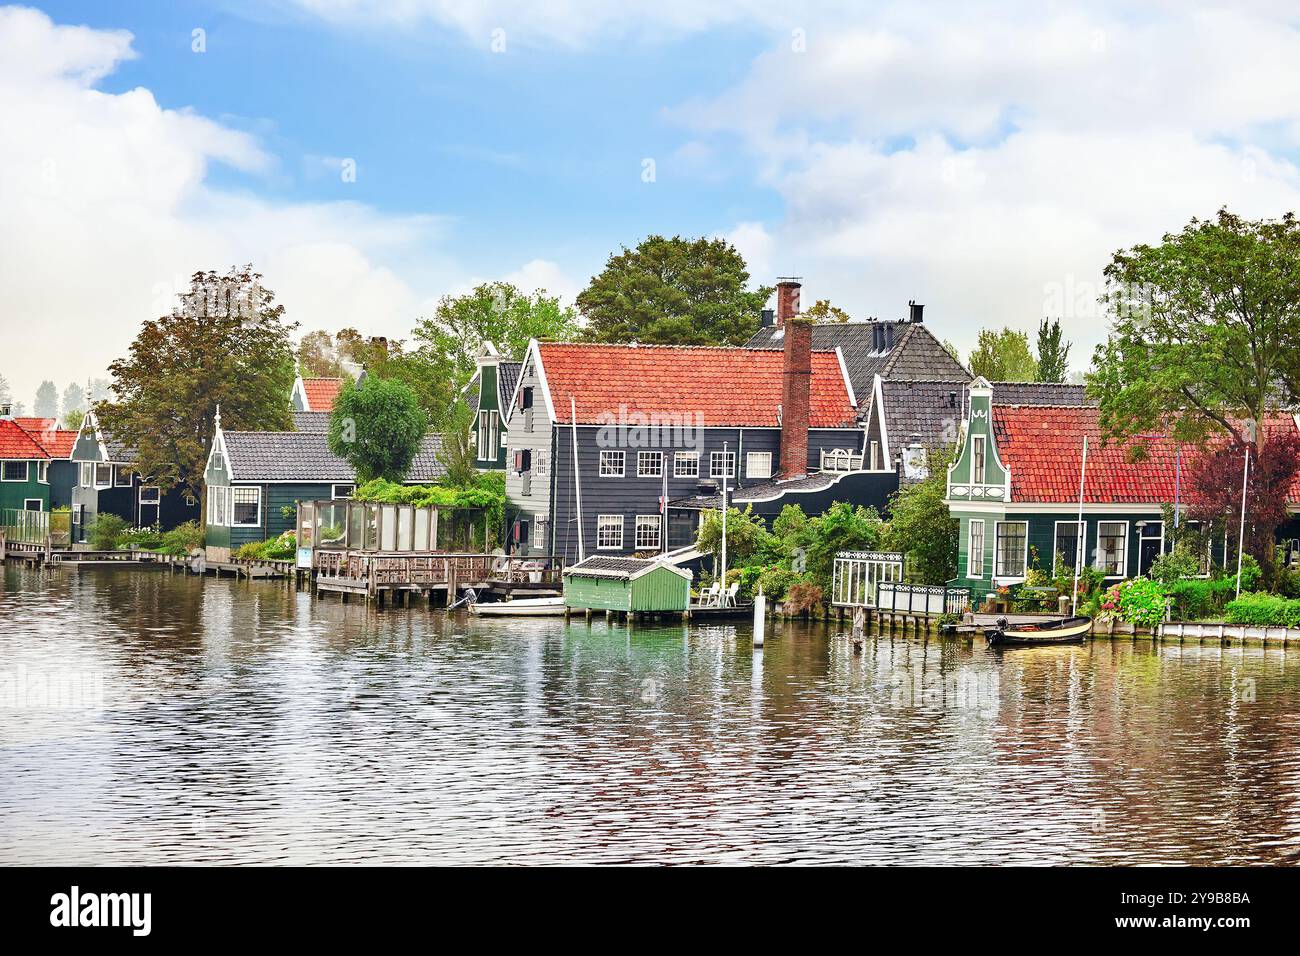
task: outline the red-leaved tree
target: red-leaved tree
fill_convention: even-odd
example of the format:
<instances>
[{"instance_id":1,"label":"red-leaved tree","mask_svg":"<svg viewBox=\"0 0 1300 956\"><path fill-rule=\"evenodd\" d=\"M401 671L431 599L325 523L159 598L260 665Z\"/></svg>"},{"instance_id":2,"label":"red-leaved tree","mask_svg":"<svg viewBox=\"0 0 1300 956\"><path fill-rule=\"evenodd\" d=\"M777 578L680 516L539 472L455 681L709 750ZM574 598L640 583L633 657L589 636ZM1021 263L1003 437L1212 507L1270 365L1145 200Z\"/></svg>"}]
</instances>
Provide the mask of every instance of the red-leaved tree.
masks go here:
<instances>
[{"instance_id":1,"label":"red-leaved tree","mask_svg":"<svg viewBox=\"0 0 1300 956\"><path fill-rule=\"evenodd\" d=\"M1290 489L1300 470L1300 436L1288 418L1261 428L1253 445L1232 441L1217 443L1189 463L1187 481L1189 518L1203 522L1221 533L1226 528L1230 555L1235 559L1238 526L1241 518L1244 450L1250 448L1250 468L1246 491L1244 551L1259 560L1266 582L1273 582L1275 575L1273 555L1276 531L1288 519L1287 500Z\"/></svg>"}]
</instances>

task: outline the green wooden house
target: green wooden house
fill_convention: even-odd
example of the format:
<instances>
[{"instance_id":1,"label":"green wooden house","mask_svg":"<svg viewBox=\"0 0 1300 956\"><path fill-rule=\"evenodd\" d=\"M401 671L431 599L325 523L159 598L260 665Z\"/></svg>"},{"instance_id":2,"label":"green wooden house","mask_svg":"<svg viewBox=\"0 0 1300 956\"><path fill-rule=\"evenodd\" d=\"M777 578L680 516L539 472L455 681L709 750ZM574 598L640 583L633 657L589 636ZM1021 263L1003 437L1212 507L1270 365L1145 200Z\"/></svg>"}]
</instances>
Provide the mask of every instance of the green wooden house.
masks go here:
<instances>
[{"instance_id":1,"label":"green wooden house","mask_svg":"<svg viewBox=\"0 0 1300 956\"><path fill-rule=\"evenodd\" d=\"M7 405L0 416L0 517L7 511L21 510L49 512L50 508L50 487L49 470L51 457L39 440L14 421Z\"/></svg>"},{"instance_id":2,"label":"green wooden house","mask_svg":"<svg viewBox=\"0 0 1300 956\"><path fill-rule=\"evenodd\" d=\"M1101 570L1108 582L1143 575L1166 549L1165 505L1174 507L1182 522L1185 502L1180 501L1179 476L1193 452L1163 435L1138 436L1127 441L1103 443L1097 405L1002 404L996 388L980 377L970 385L968 412L957 458L948 470L946 502L959 524L958 576L951 584L970 587L976 603L995 588L1022 583L1031 567L1052 573L1061 568L1073 569L1080 547L1087 565ZM1222 562L1228 542L1215 540L1204 557L1207 576L1212 562ZM1296 417L1280 413L1263 422L1265 428L1297 428ZM1082 523L1079 519L1083 437L1088 436L1088 457L1082 476ZM1289 509L1295 514L1300 504L1293 491Z\"/></svg>"},{"instance_id":3,"label":"green wooden house","mask_svg":"<svg viewBox=\"0 0 1300 956\"><path fill-rule=\"evenodd\" d=\"M599 557L588 558L563 570L564 602L570 608L630 612L682 612L687 610L690 596L691 572L657 558Z\"/></svg>"},{"instance_id":4,"label":"green wooden house","mask_svg":"<svg viewBox=\"0 0 1300 956\"><path fill-rule=\"evenodd\" d=\"M522 363L502 360L498 350L490 343L485 343L480 349L477 359L477 370L464 391L464 397L473 415L471 430L471 442L476 451L476 465L480 471L505 470L507 457L506 444L507 427ZM526 413L531 413L531 404Z\"/></svg>"},{"instance_id":5,"label":"green wooden house","mask_svg":"<svg viewBox=\"0 0 1300 956\"><path fill-rule=\"evenodd\" d=\"M352 465L329 450L327 437L328 415L295 411L296 432L255 432L224 430L219 413L205 472L206 495L205 544L208 561L223 563L242 545L275 538L296 528L298 503L352 497L357 478ZM425 484L437 481L445 472L439 458L441 446L440 435L427 435L407 475L407 483Z\"/></svg>"}]
</instances>

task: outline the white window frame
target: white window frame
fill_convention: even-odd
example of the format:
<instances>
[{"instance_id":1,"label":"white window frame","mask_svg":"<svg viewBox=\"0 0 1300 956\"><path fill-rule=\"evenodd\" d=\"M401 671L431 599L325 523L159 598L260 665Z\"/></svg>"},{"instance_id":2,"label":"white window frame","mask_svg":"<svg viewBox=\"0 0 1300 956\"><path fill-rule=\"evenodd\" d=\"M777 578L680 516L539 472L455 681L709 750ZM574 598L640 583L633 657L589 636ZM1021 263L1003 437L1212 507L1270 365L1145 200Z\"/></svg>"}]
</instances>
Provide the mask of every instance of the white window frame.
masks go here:
<instances>
[{"instance_id":1,"label":"white window frame","mask_svg":"<svg viewBox=\"0 0 1300 956\"><path fill-rule=\"evenodd\" d=\"M135 473L132 469L116 464L113 468L113 487L120 488L129 488L133 486ZM125 483L121 480L123 475L127 476Z\"/></svg>"},{"instance_id":2,"label":"white window frame","mask_svg":"<svg viewBox=\"0 0 1300 956\"><path fill-rule=\"evenodd\" d=\"M491 413L486 410L479 410L476 431L476 456L479 461L488 460L491 456L487 453L491 447L488 440L490 430L489 421Z\"/></svg>"},{"instance_id":3,"label":"white window frame","mask_svg":"<svg viewBox=\"0 0 1300 956\"><path fill-rule=\"evenodd\" d=\"M723 466L726 471L725 477L731 480L735 478L736 457L735 452L729 451L725 452L719 451L710 452L710 478L717 478L724 477L723 471L719 471L718 462L723 460ZM722 459L725 454L725 460Z\"/></svg>"},{"instance_id":4,"label":"white window frame","mask_svg":"<svg viewBox=\"0 0 1300 956\"><path fill-rule=\"evenodd\" d=\"M987 435L972 435L971 483L982 485L986 483L987 469Z\"/></svg>"},{"instance_id":5,"label":"white window frame","mask_svg":"<svg viewBox=\"0 0 1300 956\"><path fill-rule=\"evenodd\" d=\"M97 462L94 465L94 487L97 489L106 489L113 487L114 471L113 464ZM101 482L100 475L100 469L107 469L107 480Z\"/></svg>"},{"instance_id":6,"label":"white window frame","mask_svg":"<svg viewBox=\"0 0 1300 956\"><path fill-rule=\"evenodd\" d=\"M138 497L138 503L144 505L144 504L153 505L161 505L161 490L159 486L143 484L139 486ZM145 491L152 491L156 496L153 500L145 500Z\"/></svg>"},{"instance_id":7,"label":"white window frame","mask_svg":"<svg viewBox=\"0 0 1300 956\"><path fill-rule=\"evenodd\" d=\"M637 451L637 477L648 477L661 478L663 474L663 453L656 451Z\"/></svg>"},{"instance_id":8,"label":"white window frame","mask_svg":"<svg viewBox=\"0 0 1300 956\"><path fill-rule=\"evenodd\" d=\"M877 440L870 441L870 456L869 458L871 471L880 471L880 446Z\"/></svg>"},{"instance_id":9,"label":"white window frame","mask_svg":"<svg viewBox=\"0 0 1300 956\"><path fill-rule=\"evenodd\" d=\"M747 478L770 479L772 475L772 453L768 451L746 452L745 472ZM755 467L755 462L761 462L766 463Z\"/></svg>"},{"instance_id":10,"label":"white window frame","mask_svg":"<svg viewBox=\"0 0 1300 956\"><path fill-rule=\"evenodd\" d=\"M984 519L970 519L968 529L967 572L965 577L973 579L983 579L985 566L986 552L985 523ZM978 573L972 573L972 558L978 551ZM975 548L976 536L976 526L978 526L978 549Z\"/></svg>"},{"instance_id":11,"label":"white window frame","mask_svg":"<svg viewBox=\"0 0 1300 956\"><path fill-rule=\"evenodd\" d=\"M262 491L261 487L237 486L230 486L229 513L230 527L260 527L262 522ZM238 500L240 493L251 493L255 496L256 508L256 516L254 521L236 521L234 513L236 505L246 505L251 502Z\"/></svg>"},{"instance_id":12,"label":"white window frame","mask_svg":"<svg viewBox=\"0 0 1300 956\"><path fill-rule=\"evenodd\" d=\"M210 486L208 496L208 525L222 527L229 527L230 503L230 486Z\"/></svg>"},{"instance_id":13,"label":"white window frame","mask_svg":"<svg viewBox=\"0 0 1300 956\"><path fill-rule=\"evenodd\" d=\"M71 507L71 520L74 525L82 525L84 517L84 505L80 503L73 503Z\"/></svg>"},{"instance_id":14,"label":"white window frame","mask_svg":"<svg viewBox=\"0 0 1300 956\"><path fill-rule=\"evenodd\" d=\"M659 514L647 515L638 514L635 519L634 550L639 551L659 551L662 547L662 518Z\"/></svg>"},{"instance_id":15,"label":"white window frame","mask_svg":"<svg viewBox=\"0 0 1300 956\"><path fill-rule=\"evenodd\" d=\"M1079 530L1077 542L1076 560L1079 553L1087 556L1086 543L1087 519L1080 523L1076 518L1067 520L1056 520L1053 525L1053 558L1052 571L1053 575L1060 574L1060 569L1056 564L1058 533L1059 526L1077 525ZM1073 573L1073 566L1067 570Z\"/></svg>"},{"instance_id":16,"label":"white window frame","mask_svg":"<svg viewBox=\"0 0 1300 956\"><path fill-rule=\"evenodd\" d=\"M1158 540L1154 538L1145 537L1144 532L1153 525L1157 525L1161 528L1158 538L1160 546L1156 557L1165 555L1166 537L1165 522L1161 519L1154 520L1146 519L1144 525L1135 529L1137 533L1137 549L1138 575L1145 573L1141 566L1142 554L1142 545L1144 541Z\"/></svg>"},{"instance_id":17,"label":"white window frame","mask_svg":"<svg viewBox=\"0 0 1300 956\"><path fill-rule=\"evenodd\" d=\"M1016 581L1023 580L1027 574L1028 566L1029 534L1029 522L1025 520L1001 520L995 522L993 580ZM1006 525L1021 525L1025 528L1021 568L1019 573L1004 574L999 572L1000 544L1000 529Z\"/></svg>"},{"instance_id":18,"label":"white window frame","mask_svg":"<svg viewBox=\"0 0 1300 956\"><path fill-rule=\"evenodd\" d=\"M37 498L24 498L24 510L27 511L44 512L44 503L43 499ZM34 502L39 506L34 509L28 508L28 505Z\"/></svg>"},{"instance_id":19,"label":"white window frame","mask_svg":"<svg viewBox=\"0 0 1300 956\"><path fill-rule=\"evenodd\" d=\"M1102 538L1102 525L1122 525L1124 530L1121 541L1120 552L1120 564L1118 573L1105 574L1106 579L1114 579L1119 580L1127 577L1127 562L1128 558L1130 522L1126 520L1106 520L1097 522L1097 532L1096 536L1097 548L1100 549ZM1105 570L1099 562L1093 565L1100 570ZM1097 561L1100 562L1100 555L1097 555Z\"/></svg>"},{"instance_id":20,"label":"white window frame","mask_svg":"<svg viewBox=\"0 0 1300 956\"><path fill-rule=\"evenodd\" d=\"M597 550L623 550L624 514L598 514L596 525Z\"/></svg>"},{"instance_id":21,"label":"white window frame","mask_svg":"<svg viewBox=\"0 0 1300 956\"><path fill-rule=\"evenodd\" d=\"M20 461L16 460L5 460L0 465L0 481L12 483L24 483L28 481L30 476L30 462L25 460ZM6 472L11 465L17 465L22 464L24 470L22 478L11 478L6 476Z\"/></svg>"},{"instance_id":22,"label":"white window frame","mask_svg":"<svg viewBox=\"0 0 1300 956\"><path fill-rule=\"evenodd\" d=\"M600 450L599 457L599 477L624 477L626 464L626 455L624 451L618 450ZM614 471L613 466L617 461L617 471Z\"/></svg>"},{"instance_id":23,"label":"white window frame","mask_svg":"<svg viewBox=\"0 0 1300 956\"><path fill-rule=\"evenodd\" d=\"M80 487L85 488L94 488L94 462L80 462Z\"/></svg>"},{"instance_id":24,"label":"white window frame","mask_svg":"<svg viewBox=\"0 0 1300 956\"><path fill-rule=\"evenodd\" d=\"M44 460L37 461L37 482L43 484L49 484L49 479L48 474L50 461Z\"/></svg>"},{"instance_id":25,"label":"white window frame","mask_svg":"<svg viewBox=\"0 0 1300 956\"><path fill-rule=\"evenodd\" d=\"M351 499L355 493L355 483L338 483L331 485L331 499ZM346 495L340 494L338 489L350 489Z\"/></svg>"},{"instance_id":26,"label":"white window frame","mask_svg":"<svg viewBox=\"0 0 1300 956\"><path fill-rule=\"evenodd\" d=\"M698 452L678 451L674 452L673 478L699 478L699 472L700 456Z\"/></svg>"},{"instance_id":27,"label":"white window frame","mask_svg":"<svg viewBox=\"0 0 1300 956\"><path fill-rule=\"evenodd\" d=\"M549 471L548 453L546 449L538 449L534 451L533 466L533 472L536 477L546 477Z\"/></svg>"}]
</instances>

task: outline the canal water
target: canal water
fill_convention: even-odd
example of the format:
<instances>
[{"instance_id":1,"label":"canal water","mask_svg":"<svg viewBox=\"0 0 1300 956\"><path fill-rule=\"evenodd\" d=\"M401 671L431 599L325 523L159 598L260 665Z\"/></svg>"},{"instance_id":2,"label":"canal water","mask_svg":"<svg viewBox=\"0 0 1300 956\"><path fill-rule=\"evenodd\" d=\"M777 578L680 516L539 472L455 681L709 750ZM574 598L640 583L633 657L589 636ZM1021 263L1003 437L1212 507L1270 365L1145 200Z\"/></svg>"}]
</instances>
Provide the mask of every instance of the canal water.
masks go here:
<instances>
[{"instance_id":1,"label":"canal water","mask_svg":"<svg viewBox=\"0 0 1300 956\"><path fill-rule=\"evenodd\" d=\"M42 864L285 863L1185 863L1279 863L1300 861L1300 649L1111 643L997 652L966 641L869 636L859 648L836 625L776 623L763 650L753 650L749 626L622 626L554 620L481 621L419 610L374 611L270 585L134 571L39 572L9 566L0 589L0 862Z\"/></svg>"}]
</instances>

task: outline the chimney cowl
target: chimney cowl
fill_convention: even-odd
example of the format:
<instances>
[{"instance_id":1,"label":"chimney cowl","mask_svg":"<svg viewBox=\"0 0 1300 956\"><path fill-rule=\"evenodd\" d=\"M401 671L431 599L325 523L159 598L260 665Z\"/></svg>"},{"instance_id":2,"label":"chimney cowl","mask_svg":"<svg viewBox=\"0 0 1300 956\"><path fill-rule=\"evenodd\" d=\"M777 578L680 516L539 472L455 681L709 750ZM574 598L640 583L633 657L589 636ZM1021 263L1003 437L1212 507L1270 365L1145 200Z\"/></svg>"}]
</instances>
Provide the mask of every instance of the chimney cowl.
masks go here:
<instances>
[{"instance_id":1,"label":"chimney cowl","mask_svg":"<svg viewBox=\"0 0 1300 956\"><path fill-rule=\"evenodd\" d=\"M761 313L760 323L760 327L771 327L774 323L774 310L770 309L763 309Z\"/></svg>"},{"instance_id":2,"label":"chimney cowl","mask_svg":"<svg viewBox=\"0 0 1300 956\"><path fill-rule=\"evenodd\" d=\"M924 304L918 304L913 300L909 300L909 322L918 324L923 323L923 316Z\"/></svg>"}]
</instances>

